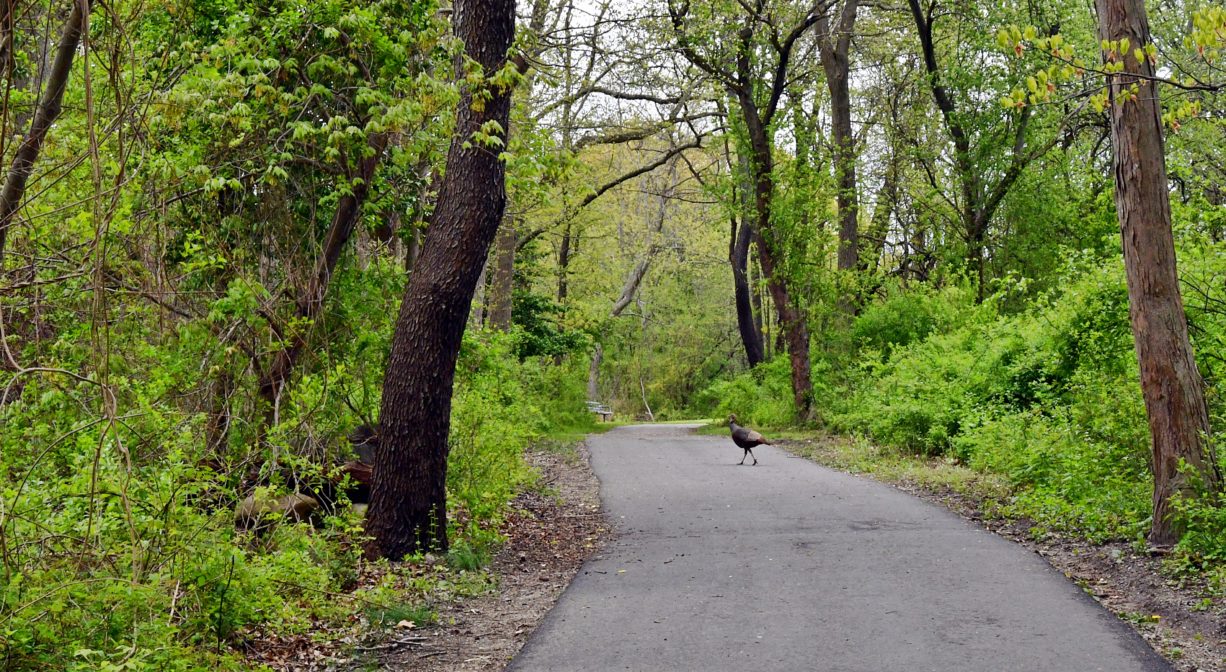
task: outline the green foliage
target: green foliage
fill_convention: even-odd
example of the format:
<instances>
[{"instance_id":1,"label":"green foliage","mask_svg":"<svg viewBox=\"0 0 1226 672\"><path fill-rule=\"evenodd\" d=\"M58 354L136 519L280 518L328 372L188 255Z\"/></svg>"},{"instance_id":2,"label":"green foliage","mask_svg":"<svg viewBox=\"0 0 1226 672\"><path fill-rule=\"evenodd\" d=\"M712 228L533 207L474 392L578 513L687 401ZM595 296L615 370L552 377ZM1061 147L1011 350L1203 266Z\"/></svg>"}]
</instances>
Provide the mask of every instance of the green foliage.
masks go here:
<instances>
[{"instance_id":1,"label":"green foliage","mask_svg":"<svg viewBox=\"0 0 1226 672\"><path fill-rule=\"evenodd\" d=\"M885 299L868 305L855 319L851 332L860 348L879 350L884 360L888 360L893 350L924 339L934 332L944 332L960 324L968 312L972 298L964 289L953 287L938 291L921 287L908 293L897 286L889 290Z\"/></svg>"},{"instance_id":2,"label":"green foliage","mask_svg":"<svg viewBox=\"0 0 1226 672\"><path fill-rule=\"evenodd\" d=\"M863 433L882 446L920 454L949 456L977 471L1005 476L1014 494L1002 509L1005 514L1030 517L1038 526L1035 531L1060 530L1094 540L1135 538L1148 526L1150 508L1149 439L1128 318L1127 298L1120 261L1101 262L1073 255L1055 289L1031 299L1023 312L1007 315L994 308L1008 297L1004 294L977 308L966 300L934 304L934 296L958 297L959 293L897 293L866 309L853 327L861 344L859 374L850 380L851 390L829 415L835 429ZM1220 418L1217 361L1223 320L1217 302L1222 290L1207 280L1221 275L1220 245L1190 236L1183 259L1186 285L1193 287L1189 313L1208 380L1212 413ZM1221 510L1211 498L1180 503L1180 514L1188 532L1181 547L1187 556L1217 562L1221 553Z\"/></svg>"},{"instance_id":3,"label":"green foliage","mask_svg":"<svg viewBox=\"0 0 1226 672\"><path fill-rule=\"evenodd\" d=\"M565 326L566 308L544 295L518 289L513 292L512 319L519 333L515 346L516 354L523 358L538 356L556 357L579 352L591 343L586 333Z\"/></svg>"},{"instance_id":4,"label":"green foliage","mask_svg":"<svg viewBox=\"0 0 1226 672\"><path fill-rule=\"evenodd\" d=\"M726 420L730 414L737 414L740 424L764 427L779 427L791 425L796 419L792 401L790 361L787 356L780 356L753 369L726 380L717 381L702 391L694 400L694 409L700 415L722 421Z\"/></svg>"},{"instance_id":5,"label":"green foliage","mask_svg":"<svg viewBox=\"0 0 1226 672\"><path fill-rule=\"evenodd\" d=\"M458 382L454 394L452 408L452 427L447 478L450 503L478 521L488 521L502 511L519 486L529 479L530 473L522 459L522 453L529 443L544 434L543 411L534 404L537 400L528 395L520 366L512 351L510 338L498 335L484 342L466 335L457 369Z\"/></svg>"},{"instance_id":6,"label":"green foliage","mask_svg":"<svg viewBox=\"0 0 1226 672\"><path fill-rule=\"evenodd\" d=\"M958 326L896 350L883 364L874 349L862 358L865 382L845 406L831 415L835 426L862 431L887 445L929 454L941 454L950 448L952 439L964 429L1004 413L1023 412L1073 402L1078 388L1078 375L1123 377L1128 369L1131 341L1121 267L1114 263L1085 274L1063 292L1041 301L1027 312L1017 316L1001 316L990 303L974 309ZM887 331L877 339L892 338L891 322L879 322Z\"/></svg>"},{"instance_id":7,"label":"green foliage","mask_svg":"<svg viewBox=\"0 0 1226 672\"><path fill-rule=\"evenodd\" d=\"M1184 531L1176 549L1182 561L1196 568L1216 567L1221 568L1226 567L1226 508L1220 498L1206 497L1202 496L1197 498L1175 497L1174 504L1178 518L1178 523Z\"/></svg>"}]
</instances>

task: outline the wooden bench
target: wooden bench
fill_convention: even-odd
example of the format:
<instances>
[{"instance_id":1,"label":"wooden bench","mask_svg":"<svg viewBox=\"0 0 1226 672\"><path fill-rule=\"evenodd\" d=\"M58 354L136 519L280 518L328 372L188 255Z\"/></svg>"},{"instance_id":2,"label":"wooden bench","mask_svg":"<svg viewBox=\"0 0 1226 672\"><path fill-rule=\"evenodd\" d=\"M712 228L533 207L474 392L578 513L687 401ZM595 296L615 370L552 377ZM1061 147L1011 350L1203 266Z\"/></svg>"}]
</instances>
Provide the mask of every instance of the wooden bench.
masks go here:
<instances>
[{"instance_id":1,"label":"wooden bench","mask_svg":"<svg viewBox=\"0 0 1226 672\"><path fill-rule=\"evenodd\" d=\"M602 402L590 400L586 402L587 410L600 416L601 421L612 421L614 416L612 409Z\"/></svg>"}]
</instances>

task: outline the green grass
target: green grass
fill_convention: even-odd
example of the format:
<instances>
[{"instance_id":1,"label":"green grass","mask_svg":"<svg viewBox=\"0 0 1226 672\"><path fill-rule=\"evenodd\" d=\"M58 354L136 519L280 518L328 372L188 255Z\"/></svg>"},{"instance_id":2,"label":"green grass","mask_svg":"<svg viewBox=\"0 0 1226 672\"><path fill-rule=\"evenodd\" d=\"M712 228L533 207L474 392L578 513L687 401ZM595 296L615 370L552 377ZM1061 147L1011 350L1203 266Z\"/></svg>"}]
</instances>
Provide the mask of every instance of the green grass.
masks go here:
<instances>
[{"instance_id":1,"label":"green grass","mask_svg":"<svg viewBox=\"0 0 1226 672\"><path fill-rule=\"evenodd\" d=\"M427 605L407 603L407 604L371 607L366 610L367 619L374 627L389 627L394 626L403 621L407 621L419 626L435 623L437 619L437 613Z\"/></svg>"},{"instance_id":2,"label":"green grass","mask_svg":"<svg viewBox=\"0 0 1226 672\"><path fill-rule=\"evenodd\" d=\"M918 456L879 447L862 438L830 435L809 430L780 430L768 435L781 442L783 448L820 464L852 473L869 475L886 483L913 485L936 491L949 491L983 500L1006 500L1012 493L1004 477L975 471L951 459Z\"/></svg>"}]
</instances>

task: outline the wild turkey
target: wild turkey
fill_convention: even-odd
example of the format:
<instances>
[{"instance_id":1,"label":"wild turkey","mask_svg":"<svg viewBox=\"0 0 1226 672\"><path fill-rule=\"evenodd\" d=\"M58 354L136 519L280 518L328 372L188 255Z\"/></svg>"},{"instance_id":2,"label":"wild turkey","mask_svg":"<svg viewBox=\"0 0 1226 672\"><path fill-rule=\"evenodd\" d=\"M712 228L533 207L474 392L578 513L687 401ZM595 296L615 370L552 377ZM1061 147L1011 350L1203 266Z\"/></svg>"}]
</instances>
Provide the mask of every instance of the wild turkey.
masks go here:
<instances>
[{"instance_id":1,"label":"wild turkey","mask_svg":"<svg viewBox=\"0 0 1226 672\"><path fill-rule=\"evenodd\" d=\"M235 507L235 524L238 529L262 533L272 528L278 520L319 523L325 514L335 513L338 500L342 494L352 509L364 514L369 501L373 475L374 452L378 449L378 437L372 428L363 424L348 436L358 459L347 461L319 478L304 482L290 475L288 485L296 491L277 497L265 487L257 489Z\"/></svg>"},{"instance_id":2,"label":"wild turkey","mask_svg":"<svg viewBox=\"0 0 1226 672\"><path fill-rule=\"evenodd\" d=\"M743 465L745 456L752 456L754 459L753 465L757 464L756 456L753 455L752 448L759 445L774 445L758 432L741 426L737 424L735 414L731 414L729 419L729 423L733 440L736 445L745 451L741 461L737 465Z\"/></svg>"}]
</instances>

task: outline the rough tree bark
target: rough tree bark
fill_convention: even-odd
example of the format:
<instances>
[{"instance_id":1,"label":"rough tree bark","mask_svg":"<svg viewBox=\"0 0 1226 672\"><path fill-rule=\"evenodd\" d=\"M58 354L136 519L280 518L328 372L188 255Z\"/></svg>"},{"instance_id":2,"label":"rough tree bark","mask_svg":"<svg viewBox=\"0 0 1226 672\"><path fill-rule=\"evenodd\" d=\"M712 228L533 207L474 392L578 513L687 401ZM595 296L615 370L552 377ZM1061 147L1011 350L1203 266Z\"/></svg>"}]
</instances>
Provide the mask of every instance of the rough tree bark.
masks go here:
<instances>
[{"instance_id":1,"label":"rough tree bark","mask_svg":"<svg viewBox=\"0 0 1226 672\"><path fill-rule=\"evenodd\" d=\"M457 355L474 290L506 205L505 166L497 151L470 142L473 134L492 121L508 129L511 91L493 87L480 110L473 107L473 90L464 89L437 205L399 312L384 384L379 432L381 449L376 455L367 530L373 538L367 552L397 560L419 549L446 550L446 473L451 404ZM464 42L467 54L490 76L504 66L515 28L514 0L456 0L454 7L455 34ZM462 66L457 62L457 78L463 80Z\"/></svg>"},{"instance_id":2,"label":"rough tree bark","mask_svg":"<svg viewBox=\"0 0 1226 672\"><path fill-rule=\"evenodd\" d=\"M46 83L46 87L25 139L15 153L6 181L0 195L0 268L2 268L7 234L24 197L26 186L49 130L62 111L62 100L91 4L88 0L74 0L72 10L64 26L53 65Z\"/></svg>"},{"instance_id":3,"label":"rough tree bark","mask_svg":"<svg viewBox=\"0 0 1226 672\"><path fill-rule=\"evenodd\" d=\"M1130 49L1124 51L1125 73L1113 76L1109 80L1111 133L1114 150L1115 198L1122 239L1129 296L1130 315L1152 443L1153 511L1149 542L1160 547L1177 542L1180 534L1169 503L1173 494L1196 495L1196 479L1211 492L1220 491L1222 480L1212 445L1207 439L1210 428L1202 378L1195 362L1180 291L1172 229L1160 103L1153 84L1130 73L1152 78L1155 68L1147 61L1138 62ZM1113 41L1125 38L1138 47L1152 43L1143 0L1096 0L1100 39ZM1139 83L1139 93L1134 100L1126 90ZM1186 462L1192 473L1179 473L1180 461Z\"/></svg>"}]
</instances>

